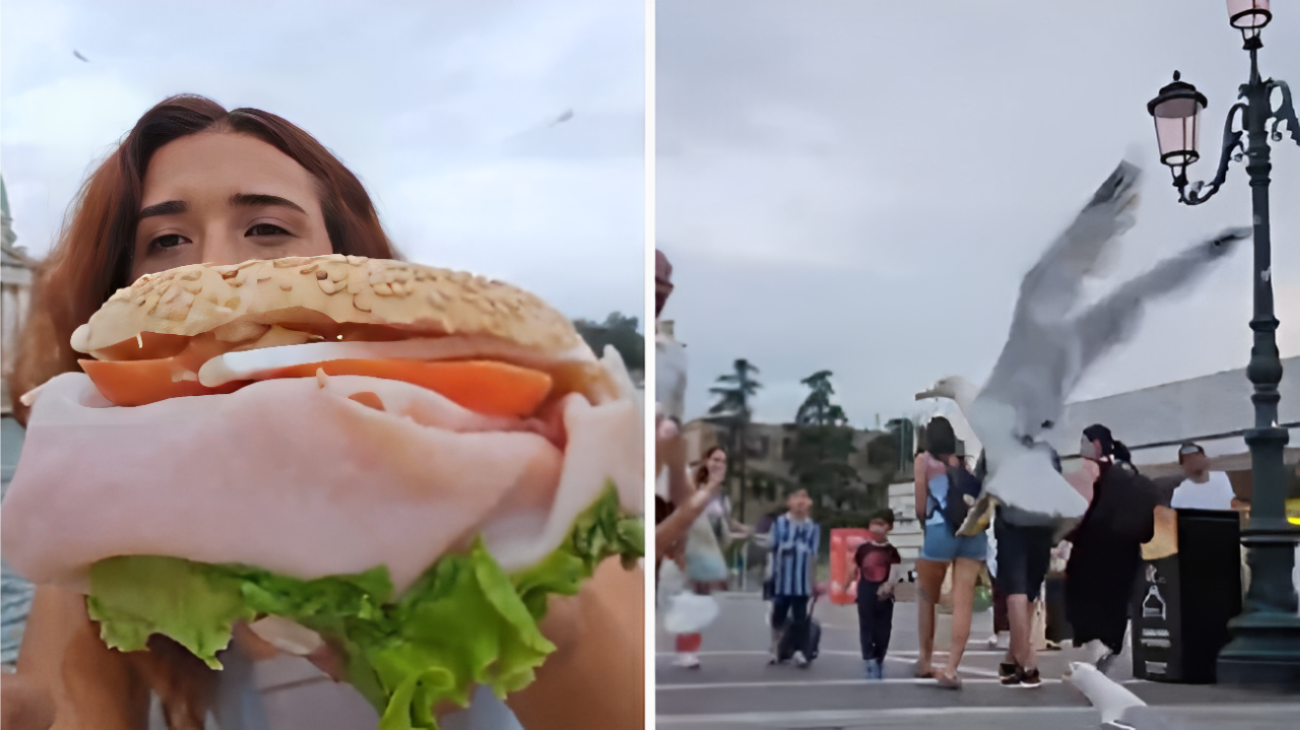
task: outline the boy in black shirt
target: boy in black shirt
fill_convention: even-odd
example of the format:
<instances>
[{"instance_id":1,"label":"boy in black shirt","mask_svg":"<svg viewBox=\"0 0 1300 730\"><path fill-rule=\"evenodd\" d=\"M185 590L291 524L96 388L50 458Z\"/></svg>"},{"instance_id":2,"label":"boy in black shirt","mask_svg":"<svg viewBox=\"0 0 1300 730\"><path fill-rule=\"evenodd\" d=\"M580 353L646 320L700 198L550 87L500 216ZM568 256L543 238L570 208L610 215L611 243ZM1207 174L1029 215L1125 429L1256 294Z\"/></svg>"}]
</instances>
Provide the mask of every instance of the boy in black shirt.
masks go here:
<instances>
[{"instance_id":1,"label":"boy in black shirt","mask_svg":"<svg viewBox=\"0 0 1300 730\"><path fill-rule=\"evenodd\" d=\"M891 636L894 605L894 588L897 582L901 556L893 545L888 542L888 535L895 523L892 510L884 509L872 517L869 526L871 538L859 546L855 552L850 582L857 581L856 593L859 621L860 640L866 679L883 679L883 662Z\"/></svg>"}]
</instances>

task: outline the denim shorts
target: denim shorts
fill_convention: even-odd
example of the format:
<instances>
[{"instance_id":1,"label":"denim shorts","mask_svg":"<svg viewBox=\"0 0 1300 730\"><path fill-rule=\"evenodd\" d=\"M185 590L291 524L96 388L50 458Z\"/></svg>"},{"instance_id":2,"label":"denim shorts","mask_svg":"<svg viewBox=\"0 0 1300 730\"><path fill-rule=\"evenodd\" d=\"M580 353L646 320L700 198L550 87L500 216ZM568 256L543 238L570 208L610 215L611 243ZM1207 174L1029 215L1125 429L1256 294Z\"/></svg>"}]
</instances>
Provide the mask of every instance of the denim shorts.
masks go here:
<instances>
[{"instance_id":1,"label":"denim shorts","mask_svg":"<svg viewBox=\"0 0 1300 730\"><path fill-rule=\"evenodd\" d=\"M958 537L946 522L940 523L924 524L924 538L920 555L921 559L938 562L950 562L959 557L983 562L987 558L988 548L987 534L983 533L969 537Z\"/></svg>"}]
</instances>

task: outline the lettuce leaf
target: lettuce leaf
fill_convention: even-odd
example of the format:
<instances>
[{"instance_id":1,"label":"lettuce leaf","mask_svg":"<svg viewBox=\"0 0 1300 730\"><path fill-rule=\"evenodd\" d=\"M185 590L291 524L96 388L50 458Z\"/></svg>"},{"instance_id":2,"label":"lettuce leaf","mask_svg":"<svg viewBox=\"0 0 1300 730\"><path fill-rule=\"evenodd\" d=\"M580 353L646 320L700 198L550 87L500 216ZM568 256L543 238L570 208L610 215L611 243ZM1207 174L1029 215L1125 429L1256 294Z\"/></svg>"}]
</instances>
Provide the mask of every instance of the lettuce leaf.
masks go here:
<instances>
[{"instance_id":1,"label":"lettuce leaf","mask_svg":"<svg viewBox=\"0 0 1300 730\"><path fill-rule=\"evenodd\" d=\"M474 685L487 685L501 698L532 683L536 669L555 648L538 629L551 595L574 595L600 562L617 554L628 565L644 555L644 520L622 515L615 485L608 483L600 498L577 518L566 541L538 564L508 576L479 541L466 553L444 556L401 596L396 596L386 567L380 566L360 574L329 576L307 582L244 565L214 565L160 556L126 556L102 560L90 568L91 592L87 600L90 617L100 623L101 637L109 647L125 651L145 650L149 636L160 633L176 641L214 668L222 667L216 655L229 645L233 624L267 615L285 617L317 632L344 657L348 681L381 713L380 730L437 730L432 708L443 701L466 707Z\"/></svg>"}]
</instances>

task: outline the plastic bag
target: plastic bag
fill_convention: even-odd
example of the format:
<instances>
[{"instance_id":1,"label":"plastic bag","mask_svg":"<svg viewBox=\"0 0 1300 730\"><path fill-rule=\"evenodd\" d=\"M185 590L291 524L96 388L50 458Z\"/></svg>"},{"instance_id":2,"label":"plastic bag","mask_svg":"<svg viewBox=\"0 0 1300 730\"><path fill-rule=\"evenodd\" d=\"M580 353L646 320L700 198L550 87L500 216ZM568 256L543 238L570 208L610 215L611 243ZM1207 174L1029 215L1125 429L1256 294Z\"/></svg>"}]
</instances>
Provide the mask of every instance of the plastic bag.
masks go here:
<instances>
[{"instance_id":1,"label":"plastic bag","mask_svg":"<svg viewBox=\"0 0 1300 730\"><path fill-rule=\"evenodd\" d=\"M675 561L665 560L659 570L658 583L656 597L656 604L660 612L667 611L673 597L687 589L687 578Z\"/></svg>"},{"instance_id":2,"label":"plastic bag","mask_svg":"<svg viewBox=\"0 0 1300 730\"><path fill-rule=\"evenodd\" d=\"M697 583L712 583L726 581L728 577L728 572L725 558L718 544L707 515L701 515L690 527L687 534L685 555L686 561L686 574L689 579Z\"/></svg>"},{"instance_id":3,"label":"plastic bag","mask_svg":"<svg viewBox=\"0 0 1300 730\"><path fill-rule=\"evenodd\" d=\"M717 602L713 597L686 592L675 594L669 599L667 609L662 613L664 629L670 634L691 634L698 633L713 622L721 611Z\"/></svg>"}]
</instances>

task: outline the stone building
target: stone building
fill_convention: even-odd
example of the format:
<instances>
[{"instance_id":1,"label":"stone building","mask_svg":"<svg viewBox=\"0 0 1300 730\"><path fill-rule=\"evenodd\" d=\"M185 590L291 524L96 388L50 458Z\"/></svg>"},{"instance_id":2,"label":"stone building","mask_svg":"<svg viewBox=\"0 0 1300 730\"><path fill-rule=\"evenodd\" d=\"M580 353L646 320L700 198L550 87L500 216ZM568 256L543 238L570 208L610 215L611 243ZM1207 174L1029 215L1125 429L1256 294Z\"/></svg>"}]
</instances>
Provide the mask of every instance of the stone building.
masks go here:
<instances>
[{"instance_id":1,"label":"stone building","mask_svg":"<svg viewBox=\"0 0 1300 730\"><path fill-rule=\"evenodd\" d=\"M746 462L748 472L770 474L783 479L791 478L790 464L786 457L795 444L796 428L793 424L751 423L748 428L748 452ZM703 419L696 419L684 424L683 433L687 446L687 460L692 464L699 462L707 450L716 445L727 446L729 437L727 428ZM865 493L867 484L877 484L887 476L878 468L868 463L867 444L878 438L888 438L892 435L884 430L854 430L853 443L857 451L849 458L858 473ZM752 490L744 499L744 515L736 515L746 524L754 524L765 514L783 505L785 497L779 493L755 494ZM738 495L732 493L731 497L738 510L741 503Z\"/></svg>"},{"instance_id":2,"label":"stone building","mask_svg":"<svg viewBox=\"0 0 1300 730\"><path fill-rule=\"evenodd\" d=\"M2 289L2 301L0 305L0 319L2 323L2 340L0 346L0 387L3 393L0 413L7 419L11 413L10 396L6 385L13 361L17 336L28 310L30 289L32 281L32 262L21 246L16 245L16 235L12 229L12 221L7 195L2 178L0 178L0 226L2 230L2 266L0 270L0 285Z\"/></svg>"}]
</instances>

